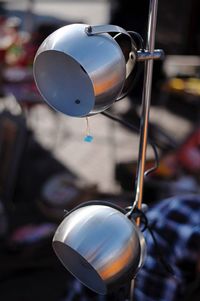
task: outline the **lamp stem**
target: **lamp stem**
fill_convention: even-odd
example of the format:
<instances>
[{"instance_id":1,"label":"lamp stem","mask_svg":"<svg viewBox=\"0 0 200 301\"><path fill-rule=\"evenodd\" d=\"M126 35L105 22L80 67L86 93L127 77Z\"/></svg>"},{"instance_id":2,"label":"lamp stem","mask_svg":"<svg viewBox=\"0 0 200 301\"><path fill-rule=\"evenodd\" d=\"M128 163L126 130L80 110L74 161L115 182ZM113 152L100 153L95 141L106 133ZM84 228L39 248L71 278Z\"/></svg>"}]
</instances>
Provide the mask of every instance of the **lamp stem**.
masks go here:
<instances>
[{"instance_id":1,"label":"lamp stem","mask_svg":"<svg viewBox=\"0 0 200 301\"><path fill-rule=\"evenodd\" d=\"M152 84L153 64L153 59L148 59L150 60L145 61L143 89L142 100L142 109L140 127L140 136L139 149L137 170L136 177L136 186L135 191L136 189L135 199L131 211L128 213L131 215L135 208L141 209L142 205L143 193L144 177L146 157L147 142L148 134L148 128L150 107L151 97ZM157 18L158 0L150 0L149 9L148 26L148 30L146 46L146 50L152 53L154 52ZM131 283L130 294L130 301L134 301L134 288L135 280L133 279ZM140 224L140 220L141 219L137 218L136 222L139 227Z\"/></svg>"},{"instance_id":2,"label":"lamp stem","mask_svg":"<svg viewBox=\"0 0 200 301\"><path fill-rule=\"evenodd\" d=\"M130 216L135 208L141 209L142 205L143 192L144 178L145 167L146 155L147 142L148 132L148 127L150 106L151 96L152 80L153 66L153 59L148 59L150 60L145 61L143 90L142 99L142 109L140 127L140 136L139 149L137 171L136 176L135 199L131 211L129 212ZM158 0L150 0L149 8L148 27L148 32L146 46L146 50L152 53L154 52L155 38L157 18L157 14ZM139 226L139 219L137 219L137 223Z\"/></svg>"}]
</instances>

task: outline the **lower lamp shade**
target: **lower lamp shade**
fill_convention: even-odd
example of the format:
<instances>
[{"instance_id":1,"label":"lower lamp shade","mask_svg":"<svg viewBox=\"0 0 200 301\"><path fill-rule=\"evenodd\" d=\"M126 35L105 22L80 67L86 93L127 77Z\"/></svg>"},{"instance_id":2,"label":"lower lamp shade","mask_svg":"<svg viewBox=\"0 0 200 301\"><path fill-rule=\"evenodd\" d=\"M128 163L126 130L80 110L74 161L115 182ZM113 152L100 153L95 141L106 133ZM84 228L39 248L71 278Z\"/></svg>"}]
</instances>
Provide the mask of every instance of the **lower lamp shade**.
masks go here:
<instances>
[{"instance_id":1,"label":"lower lamp shade","mask_svg":"<svg viewBox=\"0 0 200 301\"><path fill-rule=\"evenodd\" d=\"M120 211L112 207L104 205L89 205L77 209L67 215L56 231L53 240L53 248L58 257L67 270L86 286L95 292L103 295L107 294L108 290L125 283L133 278L143 263L146 251L146 247L144 239L138 227Z\"/></svg>"}]
</instances>

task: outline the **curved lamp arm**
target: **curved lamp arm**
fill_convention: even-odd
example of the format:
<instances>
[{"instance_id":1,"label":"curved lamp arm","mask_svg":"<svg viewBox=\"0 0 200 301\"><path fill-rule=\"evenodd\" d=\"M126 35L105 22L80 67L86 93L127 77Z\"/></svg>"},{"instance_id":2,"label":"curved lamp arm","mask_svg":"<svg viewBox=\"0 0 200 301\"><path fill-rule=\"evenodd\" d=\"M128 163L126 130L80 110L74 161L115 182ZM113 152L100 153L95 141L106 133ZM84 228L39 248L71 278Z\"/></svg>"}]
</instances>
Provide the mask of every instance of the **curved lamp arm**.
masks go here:
<instances>
[{"instance_id":1,"label":"curved lamp arm","mask_svg":"<svg viewBox=\"0 0 200 301\"><path fill-rule=\"evenodd\" d=\"M127 35L133 43L134 44L133 40L131 36L128 31L127 31L121 27L120 26L107 24L108 25L101 25L89 26L85 28L85 31L88 36L104 33L119 33ZM155 49L153 48L151 52L150 47L146 47L148 48L144 51L138 50L137 53L136 60L140 62L142 62L148 60L162 60L164 57L164 51L161 49Z\"/></svg>"}]
</instances>

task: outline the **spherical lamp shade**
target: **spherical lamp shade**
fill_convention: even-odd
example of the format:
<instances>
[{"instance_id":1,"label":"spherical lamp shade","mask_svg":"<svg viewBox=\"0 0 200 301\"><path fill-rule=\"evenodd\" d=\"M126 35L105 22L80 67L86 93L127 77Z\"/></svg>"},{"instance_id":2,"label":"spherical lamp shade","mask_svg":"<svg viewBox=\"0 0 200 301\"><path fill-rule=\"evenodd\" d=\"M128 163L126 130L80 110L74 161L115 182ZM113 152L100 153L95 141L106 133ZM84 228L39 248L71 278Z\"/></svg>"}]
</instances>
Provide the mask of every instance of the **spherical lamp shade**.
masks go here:
<instances>
[{"instance_id":1,"label":"spherical lamp shade","mask_svg":"<svg viewBox=\"0 0 200 301\"><path fill-rule=\"evenodd\" d=\"M71 24L63 27L57 30L44 40L37 52L35 57L33 71L35 80L38 88L41 94L48 104L58 111L68 115L78 117L90 115L103 111L111 105L121 93L126 79L126 62L122 51L117 42L107 33L105 33L88 36L85 30L88 25L82 24Z\"/></svg>"},{"instance_id":2,"label":"spherical lamp shade","mask_svg":"<svg viewBox=\"0 0 200 301\"><path fill-rule=\"evenodd\" d=\"M77 209L68 215L59 226L53 238L53 247L55 252L62 263L71 273L85 285L95 292L103 295L107 293L109 289L122 284L127 281L132 279L141 265L144 259L145 247L145 243L142 235L135 223L128 219L123 213L116 209L109 206L101 205L89 205Z\"/></svg>"}]
</instances>

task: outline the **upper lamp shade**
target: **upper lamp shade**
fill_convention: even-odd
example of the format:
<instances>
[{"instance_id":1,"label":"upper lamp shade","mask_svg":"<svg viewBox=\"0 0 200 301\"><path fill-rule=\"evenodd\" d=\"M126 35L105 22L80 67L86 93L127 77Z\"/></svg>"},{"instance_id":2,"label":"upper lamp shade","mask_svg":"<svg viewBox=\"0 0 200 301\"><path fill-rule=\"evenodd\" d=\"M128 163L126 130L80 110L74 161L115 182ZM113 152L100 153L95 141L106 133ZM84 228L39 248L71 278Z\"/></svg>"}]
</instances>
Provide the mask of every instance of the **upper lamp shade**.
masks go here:
<instances>
[{"instance_id":1,"label":"upper lamp shade","mask_svg":"<svg viewBox=\"0 0 200 301\"><path fill-rule=\"evenodd\" d=\"M34 62L33 71L36 84L41 94L48 104L58 111L71 116L80 117L95 114L103 111L113 104L122 91L126 78L126 61L122 50L116 40L108 33L95 34L88 36L85 30L89 26L84 24L71 24L63 27L57 30L45 39L37 51Z\"/></svg>"},{"instance_id":2,"label":"upper lamp shade","mask_svg":"<svg viewBox=\"0 0 200 301\"><path fill-rule=\"evenodd\" d=\"M56 231L53 240L53 249L64 266L70 272L86 286L95 292L104 295L110 290L132 279L135 275L143 263L145 255L146 247L143 237L139 229L128 217L118 210L109 206L103 205L89 205L79 208L67 215Z\"/></svg>"}]
</instances>

